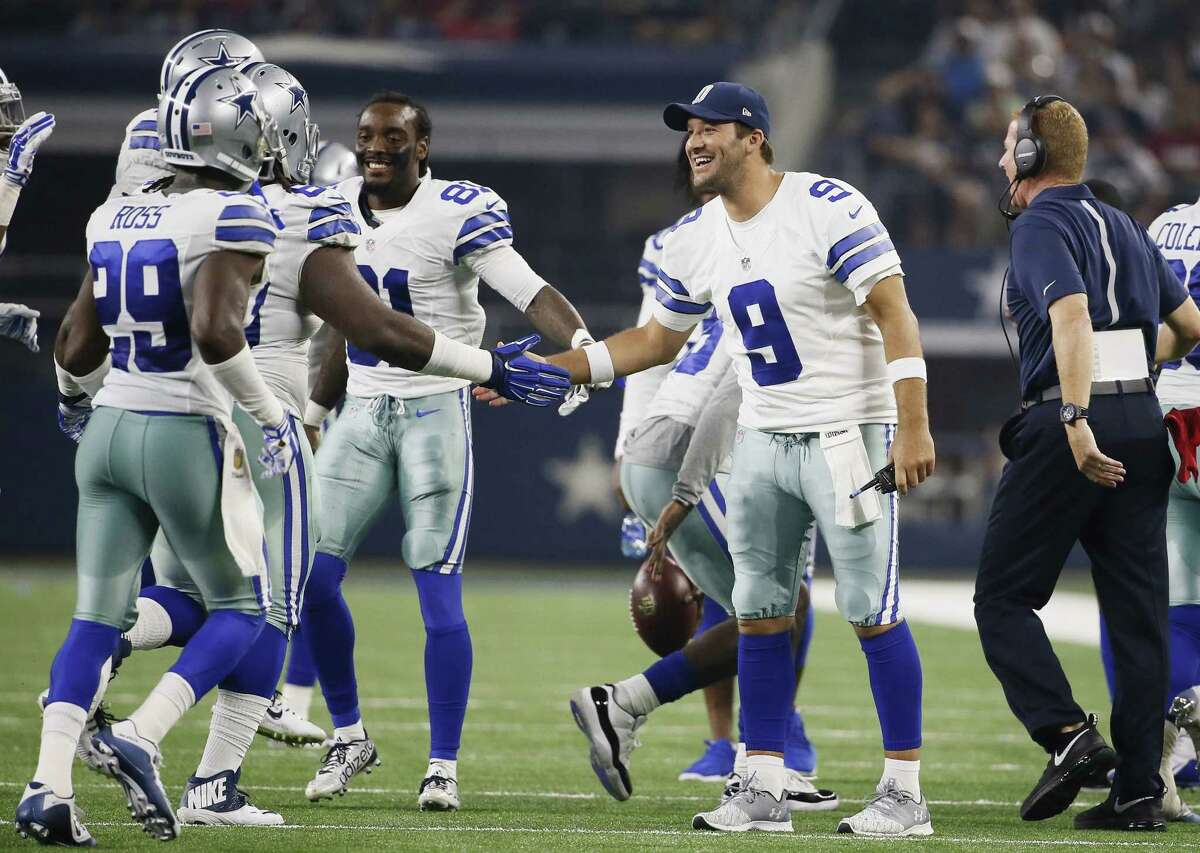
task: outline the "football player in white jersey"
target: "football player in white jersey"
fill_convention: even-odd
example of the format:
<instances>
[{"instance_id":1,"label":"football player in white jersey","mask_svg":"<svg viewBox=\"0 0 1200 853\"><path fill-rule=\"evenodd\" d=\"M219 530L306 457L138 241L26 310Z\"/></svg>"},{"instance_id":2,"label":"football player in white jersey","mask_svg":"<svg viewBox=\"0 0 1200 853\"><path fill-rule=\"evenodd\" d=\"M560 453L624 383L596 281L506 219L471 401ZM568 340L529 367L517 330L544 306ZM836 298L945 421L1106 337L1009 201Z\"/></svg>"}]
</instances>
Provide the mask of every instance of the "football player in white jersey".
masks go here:
<instances>
[{"instance_id":1,"label":"football player in white jersey","mask_svg":"<svg viewBox=\"0 0 1200 853\"><path fill-rule=\"evenodd\" d=\"M352 345L332 353L312 394L305 426L317 426L345 390L347 404L317 453L322 535L304 603L305 631L335 728L335 743L306 792L311 801L330 797L343 790L355 774L379 761L360 714L353 660L354 625L341 591L342 580L361 540L383 509L398 497L406 527L401 556L412 571L426 630L425 669L431 733L430 761L420 786L418 803L421 809L458 809L457 758L470 681L472 646L462 607L462 570L473 495L473 472L468 382L416 375L376 353ZM483 336L485 317L477 296L481 277L524 313L535 328L558 343L588 337L582 320L567 300L533 271L512 246L513 233L505 201L490 189L468 181L436 180L429 171L432 125L426 109L406 95L389 91L372 97L359 114L355 150L363 176L339 184L365 234L355 256L363 275L391 310L416 316L450 339L477 346Z\"/></svg>"},{"instance_id":2,"label":"football player in white jersey","mask_svg":"<svg viewBox=\"0 0 1200 853\"><path fill-rule=\"evenodd\" d=\"M53 131L55 120L52 114L39 112L25 119L19 88L0 70L0 164L4 165L0 173L0 256L6 247L7 233L20 192L29 179L37 151ZM38 352L37 331L38 311L17 303L0 303L0 337L8 337L23 343L33 352Z\"/></svg>"},{"instance_id":3,"label":"football player in white jersey","mask_svg":"<svg viewBox=\"0 0 1200 853\"><path fill-rule=\"evenodd\" d=\"M1169 577L1170 663L1169 696L1174 697L1164 735L1164 755L1161 775L1168 789L1163 805L1167 819L1188 819L1191 810L1179 799L1169 758L1182 729L1200 752L1200 476L1196 456L1200 440L1200 350L1195 350L1181 361L1165 363L1155 388L1172 438L1171 449L1178 473L1170 488L1166 528ZM1200 301L1200 201L1171 207L1153 222L1148 231L1169 264L1196 300ZM1160 352L1169 347L1170 329L1164 325L1160 330Z\"/></svg>"},{"instance_id":4,"label":"football player in white jersey","mask_svg":"<svg viewBox=\"0 0 1200 853\"><path fill-rule=\"evenodd\" d=\"M918 778L921 735L921 670L915 642L899 610L895 497L868 491L853 500L849 495L891 460L901 495L932 473L934 450L926 413L924 367L916 319L908 305L898 256L873 206L857 189L815 174L772 171L768 106L756 91L723 81L704 87L691 104L670 104L663 116L668 126L685 132L695 189L715 191L720 196L679 222L665 240L654 317L647 324L550 360L570 369L573 382L605 381L672 359L697 323L715 305L743 392L727 499L729 542L735 568L733 603L739 622L739 680L751 783L717 809L693 818L700 829L790 831L793 827L782 802L785 774L783 756L794 676L790 632L801 578L804 535L814 519L831 555L839 610L856 631L865 655L883 735L885 769L875 794L861 812L840 822L839 832L886 836L933 833ZM610 686L573 711L591 743L594 766L603 783L619 774L615 766L654 700L653 695L613 697Z\"/></svg>"},{"instance_id":5,"label":"football player in white jersey","mask_svg":"<svg viewBox=\"0 0 1200 853\"><path fill-rule=\"evenodd\" d=\"M309 337L324 317L357 345L384 354L396 364L489 384L497 356L447 339L411 317L388 310L362 280L352 258L360 230L345 199L334 189L306 185L316 156L318 129L309 119L308 92L290 72L269 63L245 63L241 69L255 86L270 122L267 133L272 156L264 163L262 192L281 231L268 260L266 282L252 295L245 332L255 364L296 428L307 389L307 350ZM242 762L263 716L275 712L272 733L296 742L322 742L325 733L303 720L282 721L283 708L271 700L282 668L288 635L296 627L318 528L309 506L313 491L311 451L302 437L295 467L278 481L255 477L263 505L271 585L274 592L263 631L239 664L220 682L204 755L187 785L178 817L185 823L252 825L282 824L281 815L254 807L238 785ZM161 531L151 553L159 584L143 589L138 600L139 619L127 635L135 650L185 642L204 615L202 593ZM232 419L245 437L255 428L245 412L236 408Z\"/></svg>"},{"instance_id":6,"label":"football player in white jersey","mask_svg":"<svg viewBox=\"0 0 1200 853\"><path fill-rule=\"evenodd\" d=\"M164 154L182 169L171 194L149 193L133 203L117 198L100 206L89 220L87 232L89 271L74 305L74 323L59 352L62 366L95 396L96 408L79 450L76 467L79 492L77 604L70 631L51 668L38 767L17 808L17 830L42 842L78 846L95 844L74 811L71 763L91 704L124 630L133 625L138 573L155 531L162 525L202 595L209 614L173 666L130 718L100 730L94 739L103 770L121 783L132 815L157 839L171 840L180 828L158 774L160 741L188 709L233 668L261 631L270 592L262 552L262 526L240 436L229 420L235 400L254 418L267 471L285 476L299 451L297 431L254 365L241 327L251 285L260 280L277 232L267 207L244 192L262 164L264 118L251 82L232 69L212 69L191 75L179 90L161 101L158 122L172 141Z\"/></svg>"}]
</instances>

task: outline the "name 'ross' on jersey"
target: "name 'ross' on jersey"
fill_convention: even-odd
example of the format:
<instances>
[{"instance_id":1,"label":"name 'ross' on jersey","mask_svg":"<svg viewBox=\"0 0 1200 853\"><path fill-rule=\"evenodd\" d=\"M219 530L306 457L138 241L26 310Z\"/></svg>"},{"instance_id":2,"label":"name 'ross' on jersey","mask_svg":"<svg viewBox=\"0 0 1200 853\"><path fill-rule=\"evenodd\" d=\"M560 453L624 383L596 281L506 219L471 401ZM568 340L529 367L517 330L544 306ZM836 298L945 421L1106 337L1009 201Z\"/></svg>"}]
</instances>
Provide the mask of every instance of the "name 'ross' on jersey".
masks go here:
<instances>
[{"instance_id":1,"label":"name 'ross' on jersey","mask_svg":"<svg viewBox=\"0 0 1200 853\"><path fill-rule=\"evenodd\" d=\"M698 323L713 305L724 327L724 342L735 365L743 392L739 423L759 431L785 433L815 432L847 423L895 423L897 406L887 372L881 333L863 306L871 288L883 278L902 274L899 256L873 205L851 185L814 174L786 172L772 200L752 218L740 223L729 218L719 196L679 221L665 237L657 284L655 319L667 327L683 331Z\"/></svg>"}]
</instances>

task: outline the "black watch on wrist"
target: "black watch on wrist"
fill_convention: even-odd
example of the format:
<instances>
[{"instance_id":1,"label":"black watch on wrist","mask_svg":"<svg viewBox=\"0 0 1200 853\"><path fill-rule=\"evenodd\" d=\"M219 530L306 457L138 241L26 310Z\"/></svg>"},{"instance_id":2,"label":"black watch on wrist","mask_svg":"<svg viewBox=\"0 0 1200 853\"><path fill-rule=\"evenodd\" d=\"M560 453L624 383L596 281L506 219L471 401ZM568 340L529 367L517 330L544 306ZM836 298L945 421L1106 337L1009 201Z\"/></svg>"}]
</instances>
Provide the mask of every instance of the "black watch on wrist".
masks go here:
<instances>
[{"instance_id":1,"label":"black watch on wrist","mask_svg":"<svg viewBox=\"0 0 1200 853\"><path fill-rule=\"evenodd\" d=\"M1088 409L1071 403L1064 403L1061 407L1059 412L1060 422L1065 425L1069 425L1074 423L1078 420L1086 420L1088 417Z\"/></svg>"}]
</instances>

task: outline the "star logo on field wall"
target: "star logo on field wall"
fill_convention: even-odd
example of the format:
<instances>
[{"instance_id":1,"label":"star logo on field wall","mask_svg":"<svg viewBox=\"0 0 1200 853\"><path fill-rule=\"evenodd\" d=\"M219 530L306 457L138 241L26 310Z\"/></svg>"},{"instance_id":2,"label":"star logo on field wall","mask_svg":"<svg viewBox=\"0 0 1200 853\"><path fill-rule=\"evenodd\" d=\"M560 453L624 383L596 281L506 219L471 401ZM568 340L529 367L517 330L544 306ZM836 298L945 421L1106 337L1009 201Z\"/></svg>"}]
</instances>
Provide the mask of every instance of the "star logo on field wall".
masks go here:
<instances>
[{"instance_id":1,"label":"star logo on field wall","mask_svg":"<svg viewBox=\"0 0 1200 853\"><path fill-rule=\"evenodd\" d=\"M557 510L558 520L565 523L574 523L586 514L593 514L606 521L618 518L617 504L610 485L614 461L610 453L606 453L602 441L595 434L587 434L579 440L573 457L551 459L544 464L543 472L547 479L559 487L561 495Z\"/></svg>"}]
</instances>

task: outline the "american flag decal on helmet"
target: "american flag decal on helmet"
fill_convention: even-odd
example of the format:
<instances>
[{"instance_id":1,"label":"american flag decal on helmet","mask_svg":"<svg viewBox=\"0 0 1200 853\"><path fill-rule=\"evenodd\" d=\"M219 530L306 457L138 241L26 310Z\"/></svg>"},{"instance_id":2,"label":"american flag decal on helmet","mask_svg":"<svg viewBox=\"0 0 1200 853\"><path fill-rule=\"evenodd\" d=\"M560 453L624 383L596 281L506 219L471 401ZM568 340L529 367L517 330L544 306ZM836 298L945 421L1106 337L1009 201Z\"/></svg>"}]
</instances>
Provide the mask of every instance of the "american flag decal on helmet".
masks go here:
<instances>
[{"instance_id":1,"label":"american flag decal on helmet","mask_svg":"<svg viewBox=\"0 0 1200 853\"><path fill-rule=\"evenodd\" d=\"M212 136L212 127L210 122L196 122L190 124L190 132L192 136Z\"/></svg>"}]
</instances>

